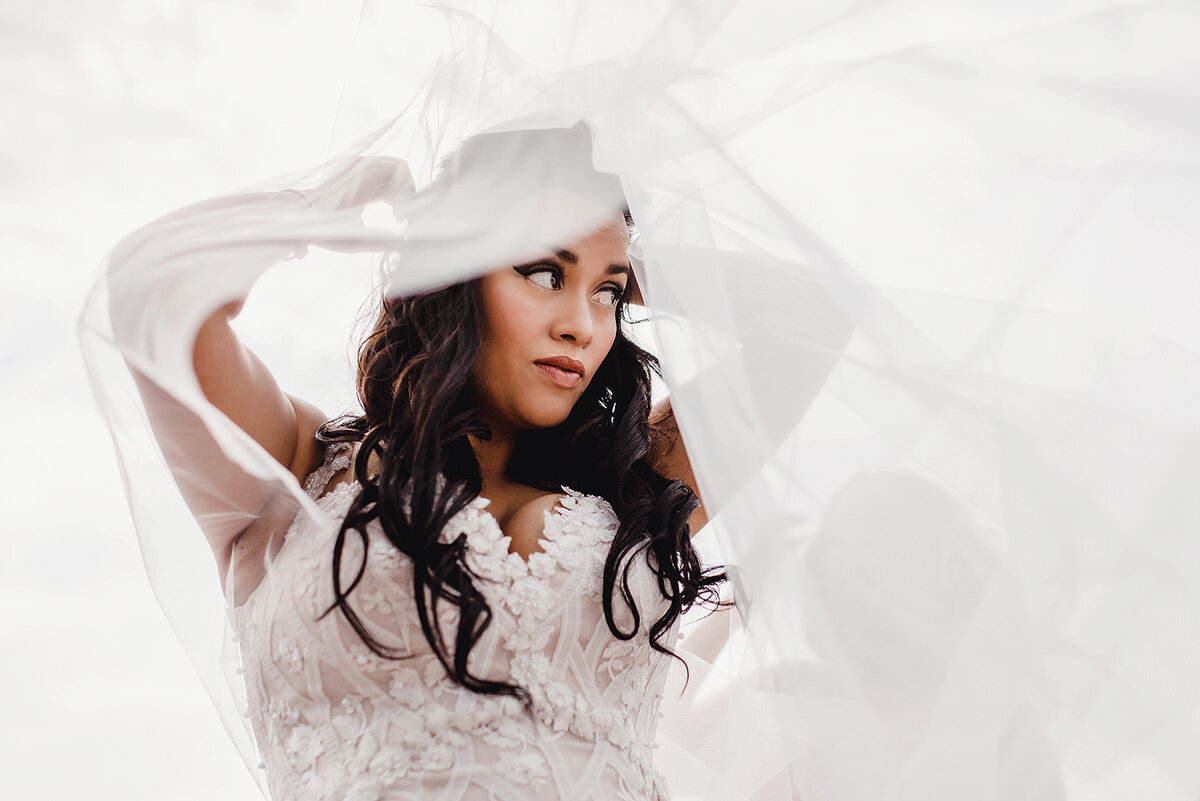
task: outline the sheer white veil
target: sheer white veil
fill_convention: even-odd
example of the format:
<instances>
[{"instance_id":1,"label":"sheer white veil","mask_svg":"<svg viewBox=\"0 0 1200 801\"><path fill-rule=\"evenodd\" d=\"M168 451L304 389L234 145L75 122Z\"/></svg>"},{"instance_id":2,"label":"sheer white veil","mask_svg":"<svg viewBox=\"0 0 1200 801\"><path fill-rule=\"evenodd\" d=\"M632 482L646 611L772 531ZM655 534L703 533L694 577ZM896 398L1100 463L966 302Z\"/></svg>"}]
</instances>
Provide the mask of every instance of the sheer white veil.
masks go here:
<instances>
[{"instance_id":1,"label":"sheer white veil","mask_svg":"<svg viewBox=\"0 0 1200 801\"><path fill-rule=\"evenodd\" d=\"M1200 289L1194 270L1200 202L1200 69L1193 38L1200 12L1191 2L1132 5L1086 0L1049 5L915 2L714 2L366 4L338 119L342 149L325 163L181 209L132 233L111 250L80 318L82 343L97 401L110 426L153 589L249 767L260 779L225 593L205 535L218 540L265 516L322 515L285 469L203 397L190 360L196 330L215 309L304 264L330 286L368 280L379 293L403 294L463 279L584 234L627 203L639 229L629 252L650 313L649 330L711 520L697 541L714 562L729 564L737 611L689 621L681 645L691 674L672 673L657 759L678 799L1194 799L1200 790L1200 490ZM295 349L338 351L348 336L322 316L323 295L262 300L298 331ZM378 182L375 158L403 165Z\"/></svg>"}]
</instances>

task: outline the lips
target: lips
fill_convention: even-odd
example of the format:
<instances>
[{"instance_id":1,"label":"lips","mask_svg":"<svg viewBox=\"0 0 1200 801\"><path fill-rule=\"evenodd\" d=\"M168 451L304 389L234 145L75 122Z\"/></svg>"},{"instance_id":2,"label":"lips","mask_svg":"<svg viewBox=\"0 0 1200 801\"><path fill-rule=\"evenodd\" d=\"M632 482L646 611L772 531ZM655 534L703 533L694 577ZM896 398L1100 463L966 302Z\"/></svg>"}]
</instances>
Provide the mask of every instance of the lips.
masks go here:
<instances>
[{"instance_id":1,"label":"lips","mask_svg":"<svg viewBox=\"0 0 1200 801\"><path fill-rule=\"evenodd\" d=\"M584 365L577 360L564 356L556 356L545 359L537 360L535 364L541 372L557 385L563 388L570 388L576 386L582 379L584 371Z\"/></svg>"}]
</instances>

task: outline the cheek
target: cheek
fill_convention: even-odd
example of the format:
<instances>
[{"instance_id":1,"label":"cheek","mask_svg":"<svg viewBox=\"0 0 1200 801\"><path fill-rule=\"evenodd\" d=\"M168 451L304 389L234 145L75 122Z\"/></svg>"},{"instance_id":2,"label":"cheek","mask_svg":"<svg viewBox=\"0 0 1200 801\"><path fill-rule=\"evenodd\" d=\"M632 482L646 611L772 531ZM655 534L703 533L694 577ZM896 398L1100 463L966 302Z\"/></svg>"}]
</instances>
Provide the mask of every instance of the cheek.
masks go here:
<instances>
[{"instance_id":1,"label":"cheek","mask_svg":"<svg viewBox=\"0 0 1200 801\"><path fill-rule=\"evenodd\" d=\"M598 333L603 332L602 336L604 345L603 350L606 354L611 349L615 342L619 329L619 324L617 314L614 310L609 309L603 320L602 324L598 326Z\"/></svg>"},{"instance_id":2,"label":"cheek","mask_svg":"<svg viewBox=\"0 0 1200 801\"><path fill-rule=\"evenodd\" d=\"M491 360L499 362L509 362L522 358L530 340L536 331L538 310L535 304L529 304L525 299L518 297L499 298L485 310L483 329L484 346Z\"/></svg>"},{"instance_id":3,"label":"cheek","mask_svg":"<svg viewBox=\"0 0 1200 801\"><path fill-rule=\"evenodd\" d=\"M473 380L484 404L508 408L522 396L520 381L514 386L514 378L520 376L522 363L531 358L533 340L537 331L540 309L506 280L506 275L483 283L480 295L481 317L480 324L481 340L479 353L473 368Z\"/></svg>"},{"instance_id":4,"label":"cheek","mask_svg":"<svg viewBox=\"0 0 1200 801\"><path fill-rule=\"evenodd\" d=\"M593 377L600 366L608 356L614 347L617 336L618 328L615 318L597 326L596 335L592 345L594 363L590 365L590 372Z\"/></svg>"}]
</instances>

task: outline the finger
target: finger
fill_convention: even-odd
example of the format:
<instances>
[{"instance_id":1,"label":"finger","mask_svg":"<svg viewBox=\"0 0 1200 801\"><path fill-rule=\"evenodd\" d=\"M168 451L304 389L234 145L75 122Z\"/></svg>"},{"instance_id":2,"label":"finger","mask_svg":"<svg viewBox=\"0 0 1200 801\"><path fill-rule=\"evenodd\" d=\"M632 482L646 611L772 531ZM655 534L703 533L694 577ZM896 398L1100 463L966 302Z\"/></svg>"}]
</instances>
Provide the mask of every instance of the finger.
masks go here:
<instances>
[{"instance_id":1,"label":"finger","mask_svg":"<svg viewBox=\"0 0 1200 801\"><path fill-rule=\"evenodd\" d=\"M380 174L380 183L373 195L373 200L388 201L409 196L415 191L414 181L407 162L393 157L378 157L375 165Z\"/></svg>"},{"instance_id":2,"label":"finger","mask_svg":"<svg viewBox=\"0 0 1200 801\"><path fill-rule=\"evenodd\" d=\"M372 194L371 201L387 203L391 207L395 220L400 221L406 214L405 205L415 194L415 183L407 163L402 160L389 157L381 157L377 166L383 174L382 183Z\"/></svg>"}]
</instances>

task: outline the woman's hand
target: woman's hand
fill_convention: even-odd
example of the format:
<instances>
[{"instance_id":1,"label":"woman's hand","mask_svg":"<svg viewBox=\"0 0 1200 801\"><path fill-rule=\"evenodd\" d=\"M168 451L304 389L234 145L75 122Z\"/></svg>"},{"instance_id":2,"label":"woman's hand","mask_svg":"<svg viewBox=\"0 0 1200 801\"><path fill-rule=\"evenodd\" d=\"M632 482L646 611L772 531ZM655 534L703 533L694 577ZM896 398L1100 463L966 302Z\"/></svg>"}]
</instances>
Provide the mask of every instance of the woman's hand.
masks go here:
<instances>
[{"instance_id":1,"label":"woman's hand","mask_svg":"<svg viewBox=\"0 0 1200 801\"><path fill-rule=\"evenodd\" d=\"M411 197L415 190L413 178L406 162L392 157L377 156L373 157L356 157L347 161L332 175L321 182L315 189L308 191L294 190L308 198L315 208L321 211L338 211L362 208L374 202L385 202L391 205Z\"/></svg>"},{"instance_id":2,"label":"woman's hand","mask_svg":"<svg viewBox=\"0 0 1200 801\"><path fill-rule=\"evenodd\" d=\"M302 197L321 218L314 226L313 235L296 255L303 255L309 243L330 251L353 253L378 249L375 237L361 236L368 230L362 219L362 210L372 203L383 202L392 207L394 216L399 219L399 207L415 194L415 185L407 163L399 159L380 156L376 157L355 157L339 164L335 172L309 191L291 187L280 194Z\"/></svg>"}]
</instances>

